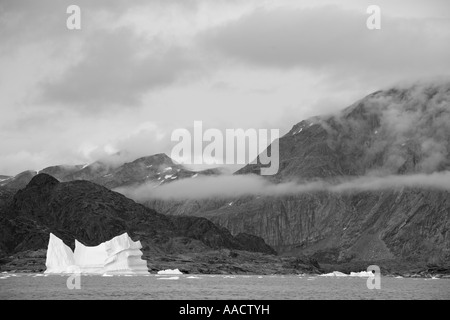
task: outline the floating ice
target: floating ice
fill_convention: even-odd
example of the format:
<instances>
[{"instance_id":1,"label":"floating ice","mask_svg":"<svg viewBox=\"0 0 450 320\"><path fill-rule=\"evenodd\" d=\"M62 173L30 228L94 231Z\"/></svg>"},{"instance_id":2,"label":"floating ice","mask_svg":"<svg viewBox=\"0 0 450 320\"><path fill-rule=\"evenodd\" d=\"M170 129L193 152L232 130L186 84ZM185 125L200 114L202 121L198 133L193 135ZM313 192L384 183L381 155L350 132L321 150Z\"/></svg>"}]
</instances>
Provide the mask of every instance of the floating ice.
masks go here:
<instances>
[{"instance_id":1,"label":"floating ice","mask_svg":"<svg viewBox=\"0 0 450 320\"><path fill-rule=\"evenodd\" d=\"M172 277L168 277L162 278L164 277L156 278L159 280L177 280L180 278L176 276Z\"/></svg>"},{"instance_id":2,"label":"floating ice","mask_svg":"<svg viewBox=\"0 0 450 320\"><path fill-rule=\"evenodd\" d=\"M168 269L159 271L158 270L158 274L161 275L167 275L184 274L178 269Z\"/></svg>"},{"instance_id":3,"label":"floating ice","mask_svg":"<svg viewBox=\"0 0 450 320\"><path fill-rule=\"evenodd\" d=\"M366 271L362 271L360 272L351 272L350 275L352 277L374 277L374 273Z\"/></svg>"},{"instance_id":4,"label":"floating ice","mask_svg":"<svg viewBox=\"0 0 450 320\"><path fill-rule=\"evenodd\" d=\"M75 241L74 258L76 262L76 265L80 267L83 271L83 273L103 273L104 263L107 258L107 255L104 242L97 246L89 247L85 246L76 240Z\"/></svg>"},{"instance_id":5,"label":"floating ice","mask_svg":"<svg viewBox=\"0 0 450 320\"><path fill-rule=\"evenodd\" d=\"M50 237L47 252L46 265L47 269L46 269L45 273L68 273L69 268L76 266L75 263L74 255L70 247L69 247L60 239L51 233L50 232Z\"/></svg>"},{"instance_id":6,"label":"floating ice","mask_svg":"<svg viewBox=\"0 0 450 320\"><path fill-rule=\"evenodd\" d=\"M332 276L341 277L347 277L348 275L338 271L333 271L333 272L325 274L320 275L320 276L327 277L334 277Z\"/></svg>"},{"instance_id":7,"label":"floating ice","mask_svg":"<svg viewBox=\"0 0 450 320\"><path fill-rule=\"evenodd\" d=\"M46 265L47 269L44 273L74 273L97 274L148 274L148 270L146 261L141 259L142 253L140 249L142 248L140 241L133 242L126 232L125 233L110 240L93 247L88 247L75 240L75 250L74 252L61 240L51 233L47 253Z\"/></svg>"}]
</instances>

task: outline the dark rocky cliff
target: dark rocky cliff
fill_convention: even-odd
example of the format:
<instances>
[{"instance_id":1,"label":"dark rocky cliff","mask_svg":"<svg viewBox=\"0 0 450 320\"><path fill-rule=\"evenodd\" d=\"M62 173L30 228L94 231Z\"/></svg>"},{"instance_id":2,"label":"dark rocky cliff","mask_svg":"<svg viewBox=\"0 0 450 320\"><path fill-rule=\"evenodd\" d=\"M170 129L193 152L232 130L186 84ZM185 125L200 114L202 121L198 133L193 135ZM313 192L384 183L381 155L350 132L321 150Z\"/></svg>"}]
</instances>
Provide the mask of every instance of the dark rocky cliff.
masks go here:
<instances>
[{"instance_id":1,"label":"dark rocky cliff","mask_svg":"<svg viewBox=\"0 0 450 320\"><path fill-rule=\"evenodd\" d=\"M20 190L0 207L0 247L4 253L14 253L27 250L46 249L50 232L54 233L73 248L75 238L89 247L108 240L126 231L134 240L141 240L145 252L162 252L179 253L189 251L202 251L216 249L229 249L255 251L267 253L275 252L260 239L255 239L253 244L231 235L228 230L219 227L204 218L190 217L169 217L158 213L106 188L87 181L60 182L47 174L37 174L25 188Z\"/></svg>"}]
</instances>

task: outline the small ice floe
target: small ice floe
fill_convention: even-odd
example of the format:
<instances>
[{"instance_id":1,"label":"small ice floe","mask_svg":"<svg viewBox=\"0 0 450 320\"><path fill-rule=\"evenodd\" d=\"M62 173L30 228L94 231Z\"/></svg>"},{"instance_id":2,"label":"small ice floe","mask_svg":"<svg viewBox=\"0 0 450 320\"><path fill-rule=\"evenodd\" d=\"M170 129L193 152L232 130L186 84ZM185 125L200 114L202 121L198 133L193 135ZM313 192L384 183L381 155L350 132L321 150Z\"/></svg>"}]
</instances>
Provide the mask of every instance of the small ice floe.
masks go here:
<instances>
[{"instance_id":1,"label":"small ice floe","mask_svg":"<svg viewBox=\"0 0 450 320\"><path fill-rule=\"evenodd\" d=\"M198 174L194 174L191 178L194 178L198 176Z\"/></svg>"},{"instance_id":2,"label":"small ice floe","mask_svg":"<svg viewBox=\"0 0 450 320\"><path fill-rule=\"evenodd\" d=\"M113 277L113 275L112 274L108 274L106 273L101 276L103 277Z\"/></svg>"},{"instance_id":3,"label":"small ice floe","mask_svg":"<svg viewBox=\"0 0 450 320\"><path fill-rule=\"evenodd\" d=\"M200 277L194 276L189 276L185 278L189 279L200 279Z\"/></svg>"},{"instance_id":4,"label":"small ice floe","mask_svg":"<svg viewBox=\"0 0 450 320\"><path fill-rule=\"evenodd\" d=\"M179 280L180 277L176 276L172 277L162 277L156 278L159 280Z\"/></svg>"},{"instance_id":5,"label":"small ice floe","mask_svg":"<svg viewBox=\"0 0 450 320\"><path fill-rule=\"evenodd\" d=\"M264 278L262 276L258 276L258 279Z\"/></svg>"},{"instance_id":6,"label":"small ice floe","mask_svg":"<svg viewBox=\"0 0 450 320\"><path fill-rule=\"evenodd\" d=\"M178 269L167 269L165 270L161 270L156 273L159 275L179 275L184 274Z\"/></svg>"},{"instance_id":7,"label":"small ice floe","mask_svg":"<svg viewBox=\"0 0 450 320\"><path fill-rule=\"evenodd\" d=\"M327 277L347 277L348 275L338 271L333 271L333 272L325 274L322 274L318 276Z\"/></svg>"},{"instance_id":8,"label":"small ice floe","mask_svg":"<svg viewBox=\"0 0 450 320\"><path fill-rule=\"evenodd\" d=\"M351 272L350 275L352 277L374 277L374 273L366 271L362 271L360 272Z\"/></svg>"},{"instance_id":9,"label":"small ice floe","mask_svg":"<svg viewBox=\"0 0 450 320\"><path fill-rule=\"evenodd\" d=\"M396 276L395 279L403 279L403 277L401 276Z\"/></svg>"}]
</instances>

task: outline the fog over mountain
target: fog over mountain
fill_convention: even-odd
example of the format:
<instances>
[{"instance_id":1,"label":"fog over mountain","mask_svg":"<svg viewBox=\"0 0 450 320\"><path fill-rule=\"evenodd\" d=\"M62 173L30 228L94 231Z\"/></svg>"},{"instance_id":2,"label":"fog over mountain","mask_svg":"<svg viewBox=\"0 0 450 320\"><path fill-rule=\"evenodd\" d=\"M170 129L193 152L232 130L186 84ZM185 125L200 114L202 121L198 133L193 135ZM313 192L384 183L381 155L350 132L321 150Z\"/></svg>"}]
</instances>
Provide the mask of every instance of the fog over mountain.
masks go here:
<instances>
[{"instance_id":1,"label":"fog over mountain","mask_svg":"<svg viewBox=\"0 0 450 320\"><path fill-rule=\"evenodd\" d=\"M116 190L140 201L155 199L204 199L210 197L225 198L250 195L292 195L314 191L347 192L362 190L368 191L406 187L419 187L444 190L450 189L450 97L450 82L417 84L410 87L402 87L376 92L355 103L351 106L336 114L314 117L296 124L280 141L280 171L273 177L264 178L256 175L245 175L259 169L259 165L249 165L231 176L201 177L196 179L180 180L157 188L153 182L130 188L120 188Z\"/></svg>"}]
</instances>

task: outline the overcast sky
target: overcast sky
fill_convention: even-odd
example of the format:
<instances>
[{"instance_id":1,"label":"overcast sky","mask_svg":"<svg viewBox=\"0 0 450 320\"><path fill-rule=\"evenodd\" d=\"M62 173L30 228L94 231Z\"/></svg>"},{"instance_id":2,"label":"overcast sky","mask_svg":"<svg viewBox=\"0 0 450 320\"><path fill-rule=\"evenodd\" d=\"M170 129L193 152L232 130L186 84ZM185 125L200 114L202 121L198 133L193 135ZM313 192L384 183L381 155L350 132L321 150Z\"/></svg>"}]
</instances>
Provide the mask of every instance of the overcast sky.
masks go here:
<instances>
[{"instance_id":1,"label":"overcast sky","mask_svg":"<svg viewBox=\"0 0 450 320\"><path fill-rule=\"evenodd\" d=\"M445 1L316 1L208 0L98 1L0 0L0 174L14 175L26 169L39 170L49 165L87 163L120 150L126 150L130 158L162 152L170 154L172 129L192 127L194 120L202 120L205 128L279 128L282 135L298 122L311 116L338 111L371 92L407 81L424 80L450 76L450 4ZM367 6L375 3L381 7L381 30L366 29ZM72 3L81 7L81 30L66 29L67 8Z\"/></svg>"}]
</instances>

